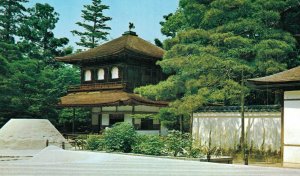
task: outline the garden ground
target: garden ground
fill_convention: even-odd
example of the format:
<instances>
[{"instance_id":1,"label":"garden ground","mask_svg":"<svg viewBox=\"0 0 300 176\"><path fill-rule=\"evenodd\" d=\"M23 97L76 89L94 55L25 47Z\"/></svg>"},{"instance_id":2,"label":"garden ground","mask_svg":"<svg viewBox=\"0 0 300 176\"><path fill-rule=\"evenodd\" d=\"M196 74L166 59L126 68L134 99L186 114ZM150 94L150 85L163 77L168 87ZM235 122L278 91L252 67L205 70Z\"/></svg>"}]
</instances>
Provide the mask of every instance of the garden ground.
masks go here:
<instances>
[{"instance_id":1,"label":"garden ground","mask_svg":"<svg viewBox=\"0 0 300 176\"><path fill-rule=\"evenodd\" d=\"M100 175L128 175L132 176L137 175L200 175L211 176L209 175L228 176L239 176L250 175L261 176L268 175L277 176L281 175L288 176L286 175L296 176L300 175L300 169L275 168L237 165L221 164L209 163L194 161L189 161L170 159L157 158L153 157L133 156L109 153L100 153L80 151L68 151L50 146L36 154L34 157L26 160L8 161L4 161L0 162L0 175Z\"/></svg>"}]
</instances>

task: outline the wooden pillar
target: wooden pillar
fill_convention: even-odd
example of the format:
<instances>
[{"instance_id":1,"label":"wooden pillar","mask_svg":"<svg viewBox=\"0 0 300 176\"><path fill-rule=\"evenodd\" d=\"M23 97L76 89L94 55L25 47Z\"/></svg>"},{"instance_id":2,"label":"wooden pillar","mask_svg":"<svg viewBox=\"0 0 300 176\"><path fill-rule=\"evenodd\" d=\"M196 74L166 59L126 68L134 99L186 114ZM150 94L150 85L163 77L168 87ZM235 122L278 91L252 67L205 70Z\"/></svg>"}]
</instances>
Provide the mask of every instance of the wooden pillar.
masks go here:
<instances>
[{"instance_id":1,"label":"wooden pillar","mask_svg":"<svg viewBox=\"0 0 300 176\"><path fill-rule=\"evenodd\" d=\"M76 133L75 132L75 108L73 108L73 112L72 125L72 134Z\"/></svg>"},{"instance_id":2,"label":"wooden pillar","mask_svg":"<svg viewBox=\"0 0 300 176\"><path fill-rule=\"evenodd\" d=\"M282 93L281 106L281 147L280 145L281 153L281 164L283 167L284 160L283 162L284 158L284 91L280 92Z\"/></svg>"}]
</instances>

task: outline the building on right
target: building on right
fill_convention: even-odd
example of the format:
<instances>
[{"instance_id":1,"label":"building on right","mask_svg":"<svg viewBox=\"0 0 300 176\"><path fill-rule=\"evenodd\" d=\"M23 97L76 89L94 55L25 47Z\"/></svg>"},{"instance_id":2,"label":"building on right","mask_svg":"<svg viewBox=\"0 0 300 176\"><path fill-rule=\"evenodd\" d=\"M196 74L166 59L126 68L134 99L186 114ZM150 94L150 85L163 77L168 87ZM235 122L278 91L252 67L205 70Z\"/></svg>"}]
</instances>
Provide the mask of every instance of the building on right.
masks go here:
<instances>
[{"instance_id":1,"label":"building on right","mask_svg":"<svg viewBox=\"0 0 300 176\"><path fill-rule=\"evenodd\" d=\"M282 158L283 166L288 167L296 167L300 168L300 66L299 66L292 69L275 74L269 76L251 79L247 80L249 86L259 89L272 89L282 91L283 95L282 101L281 130L281 144Z\"/></svg>"}]
</instances>

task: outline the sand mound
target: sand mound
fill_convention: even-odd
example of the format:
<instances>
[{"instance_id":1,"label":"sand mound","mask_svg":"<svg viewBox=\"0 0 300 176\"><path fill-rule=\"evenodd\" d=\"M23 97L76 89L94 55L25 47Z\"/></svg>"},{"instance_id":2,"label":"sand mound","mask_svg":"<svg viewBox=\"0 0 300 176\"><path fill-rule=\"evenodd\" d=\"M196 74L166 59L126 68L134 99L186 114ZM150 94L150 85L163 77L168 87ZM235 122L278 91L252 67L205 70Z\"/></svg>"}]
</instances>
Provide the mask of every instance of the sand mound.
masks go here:
<instances>
[{"instance_id":1,"label":"sand mound","mask_svg":"<svg viewBox=\"0 0 300 176\"><path fill-rule=\"evenodd\" d=\"M45 119L12 119L6 123L0 130L0 150L6 149L19 150L31 150L42 149L46 147L46 141L48 140L50 145L55 145L61 147L63 141L67 145L65 146L69 146L69 145L63 136L59 132L50 122L49 120Z\"/></svg>"}]
</instances>

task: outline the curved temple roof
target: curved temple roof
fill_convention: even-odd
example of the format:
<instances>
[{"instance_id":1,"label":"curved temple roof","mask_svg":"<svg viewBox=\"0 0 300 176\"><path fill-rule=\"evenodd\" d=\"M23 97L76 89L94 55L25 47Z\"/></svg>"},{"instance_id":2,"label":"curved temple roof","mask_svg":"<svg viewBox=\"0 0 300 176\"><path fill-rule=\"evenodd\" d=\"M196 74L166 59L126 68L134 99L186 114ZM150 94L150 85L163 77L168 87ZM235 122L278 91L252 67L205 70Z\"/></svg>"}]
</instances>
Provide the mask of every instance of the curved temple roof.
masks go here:
<instances>
[{"instance_id":1,"label":"curved temple roof","mask_svg":"<svg viewBox=\"0 0 300 176\"><path fill-rule=\"evenodd\" d=\"M140 38L133 32L129 31L124 33L123 36L108 42L95 48L93 48L83 52L62 57L57 57L56 60L58 61L70 63L75 63L79 61L84 61L102 58L112 56L128 51L138 54L142 55L148 58L152 58L154 61L162 58L164 53L164 50L156 46L151 43Z\"/></svg>"},{"instance_id":2,"label":"curved temple roof","mask_svg":"<svg viewBox=\"0 0 300 176\"><path fill-rule=\"evenodd\" d=\"M129 105L147 105L151 106L164 107L168 105L168 103L167 102L159 101L153 101L139 96L139 95L122 91L94 91L92 92L83 92L71 93L63 97L61 97L61 102L60 100L59 106L64 107L86 107L107 106Z\"/></svg>"}]
</instances>

